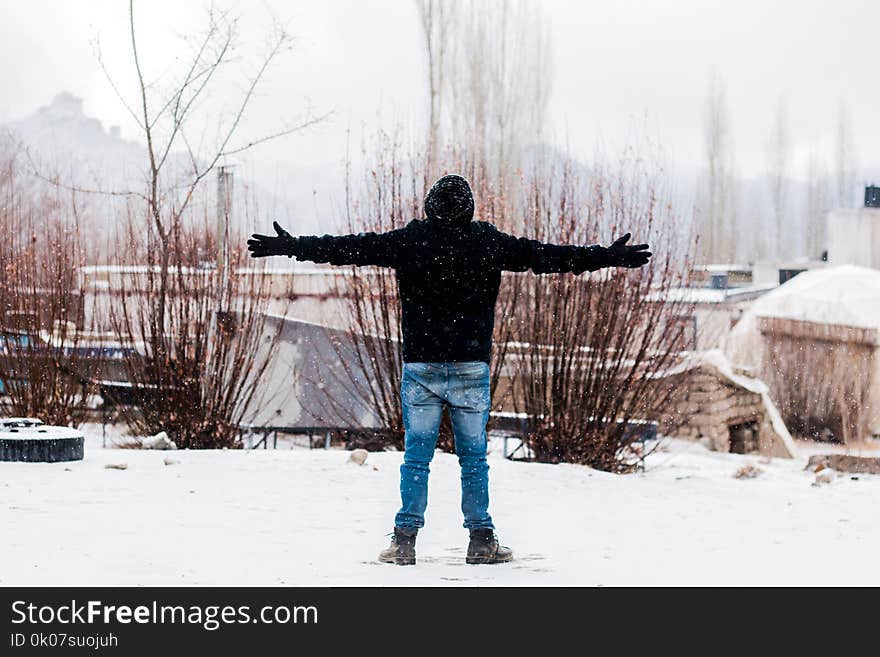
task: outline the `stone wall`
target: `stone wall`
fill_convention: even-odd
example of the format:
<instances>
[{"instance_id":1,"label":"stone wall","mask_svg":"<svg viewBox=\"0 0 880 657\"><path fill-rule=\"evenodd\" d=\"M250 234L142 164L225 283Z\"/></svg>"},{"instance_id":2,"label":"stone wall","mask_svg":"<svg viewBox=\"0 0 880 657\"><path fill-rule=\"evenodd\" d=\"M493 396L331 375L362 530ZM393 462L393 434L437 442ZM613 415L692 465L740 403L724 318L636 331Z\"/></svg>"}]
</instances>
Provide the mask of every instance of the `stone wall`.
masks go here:
<instances>
[{"instance_id":1,"label":"stone wall","mask_svg":"<svg viewBox=\"0 0 880 657\"><path fill-rule=\"evenodd\" d=\"M713 362L696 361L658 379L658 385L668 386L670 390L669 410L660 419L660 432L665 435L700 441L715 451L747 453L754 452L769 456L792 457L791 439L784 427L774 423L768 404L772 405L766 394L766 387L759 381L725 371Z\"/></svg>"},{"instance_id":2,"label":"stone wall","mask_svg":"<svg viewBox=\"0 0 880 657\"><path fill-rule=\"evenodd\" d=\"M703 352L692 352L683 362L667 371L656 375L656 385L663 388L662 393L668 396L667 410L659 419L659 434L667 436L701 441L709 448L718 451L744 453L756 452L768 456L791 458L795 456L796 449L789 433L767 393L767 385L734 369L718 349ZM500 378L493 397L494 409L511 415L515 409L509 371L505 369Z\"/></svg>"}]
</instances>

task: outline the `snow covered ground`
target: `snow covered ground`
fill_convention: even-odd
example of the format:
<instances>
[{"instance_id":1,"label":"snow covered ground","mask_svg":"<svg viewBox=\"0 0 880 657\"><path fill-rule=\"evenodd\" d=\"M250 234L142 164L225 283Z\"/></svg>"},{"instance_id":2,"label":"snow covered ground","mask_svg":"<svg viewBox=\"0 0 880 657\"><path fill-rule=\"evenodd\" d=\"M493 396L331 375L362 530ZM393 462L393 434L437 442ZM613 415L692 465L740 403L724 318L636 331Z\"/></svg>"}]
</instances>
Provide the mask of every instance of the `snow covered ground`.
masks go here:
<instances>
[{"instance_id":1,"label":"snow covered ground","mask_svg":"<svg viewBox=\"0 0 880 657\"><path fill-rule=\"evenodd\" d=\"M516 562L493 566L465 565L466 531L461 527L457 462L453 456L437 453L432 470L427 526L419 535L415 568L375 563L376 553L386 545L398 502L397 479L401 453L370 454L364 467L348 462L349 453L341 450L143 451L101 448L100 428L90 428L83 462L51 464L0 463L0 585L200 584L229 585L611 585L880 584L880 476L838 475L832 483L813 487L815 475L804 470L805 459L767 461L758 457L714 453L695 443L669 441L649 459L645 474L616 476L577 466L516 463L502 459L498 443L491 455L492 513L503 542L515 549ZM734 479L735 470L750 463L764 471L754 479ZM126 470L105 468L109 464L127 464Z\"/></svg>"}]
</instances>

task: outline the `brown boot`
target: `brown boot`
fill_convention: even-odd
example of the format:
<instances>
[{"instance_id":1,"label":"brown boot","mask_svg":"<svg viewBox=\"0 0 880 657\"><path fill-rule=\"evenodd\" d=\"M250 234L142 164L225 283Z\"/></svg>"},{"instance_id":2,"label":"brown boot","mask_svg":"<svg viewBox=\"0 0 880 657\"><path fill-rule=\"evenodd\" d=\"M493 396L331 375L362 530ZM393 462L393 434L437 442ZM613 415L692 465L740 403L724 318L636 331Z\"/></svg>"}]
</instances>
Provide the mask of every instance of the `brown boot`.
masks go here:
<instances>
[{"instance_id":1,"label":"brown boot","mask_svg":"<svg viewBox=\"0 0 880 657\"><path fill-rule=\"evenodd\" d=\"M500 545L492 528L470 529L470 541L467 552L466 564L492 564L509 562L513 560L513 553L511 549Z\"/></svg>"},{"instance_id":2,"label":"brown boot","mask_svg":"<svg viewBox=\"0 0 880 657\"><path fill-rule=\"evenodd\" d=\"M398 565L412 565L416 564L415 542L418 529L412 529L395 527L392 539L389 547L381 551L379 557L379 561L385 563L394 563Z\"/></svg>"}]
</instances>

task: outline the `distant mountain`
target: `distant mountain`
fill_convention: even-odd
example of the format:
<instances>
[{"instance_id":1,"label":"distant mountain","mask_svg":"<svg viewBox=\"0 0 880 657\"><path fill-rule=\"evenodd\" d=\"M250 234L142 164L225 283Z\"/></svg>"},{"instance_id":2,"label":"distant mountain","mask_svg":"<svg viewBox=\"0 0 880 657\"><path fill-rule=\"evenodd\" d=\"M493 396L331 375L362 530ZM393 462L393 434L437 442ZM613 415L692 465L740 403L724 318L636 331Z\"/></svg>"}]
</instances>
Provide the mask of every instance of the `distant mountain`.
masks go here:
<instances>
[{"instance_id":1,"label":"distant mountain","mask_svg":"<svg viewBox=\"0 0 880 657\"><path fill-rule=\"evenodd\" d=\"M100 120L84 115L81 99L65 91L55 96L49 104L40 108L30 116L7 123L3 126L28 149L39 173L49 176L58 176L64 183L76 186L114 190L132 188L142 180L146 151L139 143L122 140L118 126L112 126L106 131Z\"/></svg>"},{"instance_id":2,"label":"distant mountain","mask_svg":"<svg viewBox=\"0 0 880 657\"><path fill-rule=\"evenodd\" d=\"M99 120L85 116L82 107L83 100L64 90L54 97L50 104L39 108L35 113L26 118L10 122L7 127L17 132L35 144L44 146L64 144L68 146L75 145L94 150L98 148L104 149L135 145L121 139L118 126L113 126L106 132Z\"/></svg>"},{"instance_id":3,"label":"distant mountain","mask_svg":"<svg viewBox=\"0 0 880 657\"><path fill-rule=\"evenodd\" d=\"M64 90L54 97L51 102L27 117L0 125L0 133L6 132L11 141L25 150L18 157L22 169L34 169L38 175L21 183L30 187L41 184L44 189L54 187L40 178L56 180L60 185L104 192L126 192L143 190L147 176L147 152L144 144L123 139L118 126L105 127L100 120L84 114L82 99ZM277 213L285 201L257 184L247 181L236 171L233 193L233 227L245 231L267 222L253 215L268 210ZM126 215L125 198L103 194L83 193L78 198L83 223L98 234L107 236L106 244L98 244L98 254L109 255L111 230ZM216 175L212 174L204 183L204 192L210 218L216 214ZM190 163L188 156L182 153L171 153L165 165L169 173L184 172Z\"/></svg>"}]
</instances>

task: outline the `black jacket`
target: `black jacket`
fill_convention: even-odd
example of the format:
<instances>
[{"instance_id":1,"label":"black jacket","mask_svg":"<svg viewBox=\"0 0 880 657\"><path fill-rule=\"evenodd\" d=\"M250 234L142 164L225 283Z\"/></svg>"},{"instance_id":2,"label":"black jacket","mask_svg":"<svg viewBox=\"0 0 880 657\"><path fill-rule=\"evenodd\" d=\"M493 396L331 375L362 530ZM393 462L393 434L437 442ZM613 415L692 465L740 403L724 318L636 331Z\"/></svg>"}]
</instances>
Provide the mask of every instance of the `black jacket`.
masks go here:
<instances>
[{"instance_id":1,"label":"black jacket","mask_svg":"<svg viewBox=\"0 0 880 657\"><path fill-rule=\"evenodd\" d=\"M607 248L600 246L552 245L503 233L487 222L470 221L471 212L466 222L446 223L428 220L414 220L402 228L379 234L370 232L339 236L302 236L296 238L291 255L301 260L338 265L377 266L395 268L402 308L403 358L405 362L490 361L495 306L502 271L524 272L531 269L535 274L594 271L608 265Z\"/></svg>"}]
</instances>

